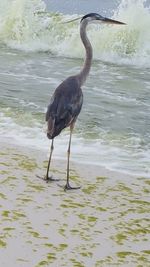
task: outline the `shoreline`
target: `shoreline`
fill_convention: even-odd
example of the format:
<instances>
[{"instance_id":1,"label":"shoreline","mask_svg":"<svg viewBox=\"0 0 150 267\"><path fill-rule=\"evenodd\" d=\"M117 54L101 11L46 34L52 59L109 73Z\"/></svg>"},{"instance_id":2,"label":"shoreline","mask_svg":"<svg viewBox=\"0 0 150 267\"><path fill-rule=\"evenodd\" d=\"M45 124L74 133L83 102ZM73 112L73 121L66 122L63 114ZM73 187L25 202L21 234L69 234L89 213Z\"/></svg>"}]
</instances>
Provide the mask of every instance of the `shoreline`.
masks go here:
<instances>
[{"instance_id":1,"label":"shoreline","mask_svg":"<svg viewBox=\"0 0 150 267\"><path fill-rule=\"evenodd\" d=\"M35 150L3 143L1 144L0 159L0 225L1 229L0 242L0 263L2 266L21 267L26 267L30 266L37 267L45 266L85 267L95 266L95 267L136 265L149 266L149 256L150 252L149 241L150 232L149 227L149 222L150 218L149 211L149 191L150 180L146 178L129 176L93 166L71 163L70 178L71 185L76 186L81 185L81 189L69 192L64 192L63 187L66 180L66 162L54 159L52 163L52 171L56 177L62 179L58 182L46 183L35 176L38 175L43 176L47 166L47 158L45 154L40 151Z\"/></svg>"},{"instance_id":2,"label":"shoreline","mask_svg":"<svg viewBox=\"0 0 150 267\"><path fill-rule=\"evenodd\" d=\"M104 166L99 166L99 165L88 162L89 163L81 162L77 162L77 161L70 158L70 169L74 169L80 174L84 177L84 172L88 177L88 171L90 171L91 176L93 177L97 175L100 176L98 175L109 177L113 177L111 178L116 179L119 177L129 179L141 177L145 178L149 178L149 176L130 173L123 170L124 171L109 169L111 168L107 168ZM33 147L26 147L22 145L14 144L10 142L6 142L4 138L4 142L0 142L0 146L2 151L4 150L8 150L15 151L21 154L24 154L28 156L31 155L31 159L33 157L40 164L45 161L45 170L46 168L46 161L48 164L48 160L49 154L48 156L49 151L49 147L47 148L47 152L45 149L41 150L37 148ZM52 169L58 169L59 172L59 163L63 168L64 172L66 171L67 161L67 152L66 154L66 158L60 158L58 157L53 153L51 165ZM87 167L89 167L90 165L90 170L88 168L87 172Z\"/></svg>"}]
</instances>

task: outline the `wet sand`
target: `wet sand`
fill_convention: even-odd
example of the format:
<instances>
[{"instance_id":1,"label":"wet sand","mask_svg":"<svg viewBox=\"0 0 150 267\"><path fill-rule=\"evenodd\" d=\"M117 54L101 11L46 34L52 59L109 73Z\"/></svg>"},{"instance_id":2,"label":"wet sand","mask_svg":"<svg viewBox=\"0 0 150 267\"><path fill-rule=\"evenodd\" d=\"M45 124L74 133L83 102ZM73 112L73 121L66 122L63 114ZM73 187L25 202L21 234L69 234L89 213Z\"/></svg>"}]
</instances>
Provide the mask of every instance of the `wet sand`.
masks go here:
<instances>
[{"instance_id":1,"label":"wet sand","mask_svg":"<svg viewBox=\"0 0 150 267\"><path fill-rule=\"evenodd\" d=\"M81 165L71 162L71 185L81 185L81 189L77 191L64 192L63 188L58 185L65 185L66 166L66 162L55 159L52 162L52 172L56 178L61 178L60 182L45 183L44 181L37 178L36 175L44 175L46 171L47 161L46 155L43 152L1 143L0 158L0 266L23 267L34 267L47 266L62 267L60 266L70 267L133 266L141 267L150 265L150 200L149 196L150 192L150 179L142 177L138 177L109 171L100 167Z\"/></svg>"}]
</instances>

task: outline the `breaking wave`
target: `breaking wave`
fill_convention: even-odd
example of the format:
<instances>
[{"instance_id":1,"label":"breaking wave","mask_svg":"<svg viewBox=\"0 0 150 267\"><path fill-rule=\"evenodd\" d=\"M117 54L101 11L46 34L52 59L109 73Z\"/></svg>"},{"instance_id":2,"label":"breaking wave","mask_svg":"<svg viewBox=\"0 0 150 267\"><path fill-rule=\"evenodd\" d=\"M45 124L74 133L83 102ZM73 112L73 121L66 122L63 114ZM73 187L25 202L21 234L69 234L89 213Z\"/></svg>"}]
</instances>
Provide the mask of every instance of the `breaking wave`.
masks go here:
<instances>
[{"instance_id":1,"label":"breaking wave","mask_svg":"<svg viewBox=\"0 0 150 267\"><path fill-rule=\"evenodd\" d=\"M4 0L0 5L0 42L12 48L19 49L25 51L49 51L57 56L62 56L76 58L82 58L84 55L84 50L79 35L79 22L73 22L68 24L62 23L79 15L65 15L58 13L47 12L45 3L41 0ZM125 64L143 65L146 67L150 67L150 9L144 5L145 1L143 0L122 0L120 4L113 14L113 18L127 23L127 26L103 26L95 25L89 26L88 34L93 46L95 59L120 63Z\"/></svg>"}]
</instances>

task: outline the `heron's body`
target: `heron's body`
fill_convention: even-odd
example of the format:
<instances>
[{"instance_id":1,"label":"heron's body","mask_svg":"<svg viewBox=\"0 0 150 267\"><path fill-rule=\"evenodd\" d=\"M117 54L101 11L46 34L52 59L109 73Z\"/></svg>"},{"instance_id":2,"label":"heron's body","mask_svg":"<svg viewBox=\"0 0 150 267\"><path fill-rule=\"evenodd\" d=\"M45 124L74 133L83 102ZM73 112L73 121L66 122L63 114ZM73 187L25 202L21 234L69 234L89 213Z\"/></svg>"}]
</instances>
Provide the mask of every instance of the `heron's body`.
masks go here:
<instances>
[{"instance_id":1,"label":"heron's body","mask_svg":"<svg viewBox=\"0 0 150 267\"><path fill-rule=\"evenodd\" d=\"M83 101L83 96L82 91L79 85L79 81L77 80L75 76L71 76L62 82L56 89L51 99L51 101L48 107L46 115L46 121L48 122L47 137L50 139L52 139L59 135L61 131L65 128L74 124L81 110Z\"/></svg>"},{"instance_id":2,"label":"heron's body","mask_svg":"<svg viewBox=\"0 0 150 267\"><path fill-rule=\"evenodd\" d=\"M74 125L79 114L81 110L83 101L83 96L81 88L89 74L91 66L92 60L92 47L86 33L86 29L89 22L95 21L99 21L103 23L120 24L125 24L120 22L102 17L101 15L95 13L91 13L86 15L81 19L80 26L80 36L83 44L85 48L86 54L84 64L81 70L77 75L71 76L62 82L56 89L52 97L46 113L46 119L48 127L47 128L47 138L52 139L50 155L45 179L46 181L53 180L52 178L48 176L51 161L52 153L54 146L53 147L54 138L59 135L64 128L70 127L70 136L68 149L67 172L67 181L65 189L77 189L70 186L69 181L69 162L70 156L71 138Z\"/></svg>"}]
</instances>

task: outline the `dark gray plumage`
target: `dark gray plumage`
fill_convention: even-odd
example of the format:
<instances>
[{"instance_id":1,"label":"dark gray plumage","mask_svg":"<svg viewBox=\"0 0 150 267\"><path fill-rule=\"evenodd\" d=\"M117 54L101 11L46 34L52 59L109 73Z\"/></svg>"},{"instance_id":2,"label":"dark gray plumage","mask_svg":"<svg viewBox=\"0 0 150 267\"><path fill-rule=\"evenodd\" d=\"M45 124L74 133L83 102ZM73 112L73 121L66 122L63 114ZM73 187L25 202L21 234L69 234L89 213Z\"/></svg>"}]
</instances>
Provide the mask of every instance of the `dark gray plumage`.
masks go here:
<instances>
[{"instance_id":1,"label":"dark gray plumage","mask_svg":"<svg viewBox=\"0 0 150 267\"><path fill-rule=\"evenodd\" d=\"M101 23L118 24L124 24L124 23L106 18L105 18L98 14L94 13L90 13L81 18L80 25L80 36L82 41L85 48L86 54L84 64L80 72L76 75L70 77L63 81L56 89L52 97L46 113L46 119L48 127L47 130L47 137L52 140L49 160L48 163L47 171L45 179L47 182L55 180L48 176L51 161L52 153L54 148L53 144L54 142L54 138L59 135L64 128L70 127L70 136L68 149L67 166L67 181L65 186L65 190L72 189L76 189L81 187L71 187L69 183L69 168L70 152L72 132L77 118L81 110L83 101L83 96L82 92L81 87L84 83L90 71L92 59L92 47L90 42L86 34L86 29L89 22L96 21L100 21Z\"/></svg>"},{"instance_id":2,"label":"dark gray plumage","mask_svg":"<svg viewBox=\"0 0 150 267\"><path fill-rule=\"evenodd\" d=\"M50 139L52 139L58 135L59 135L62 130L75 122L81 110L83 101L83 96L81 88L79 87L79 83L75 76L73 76L68 78L59 85L55 91L51 99L51 102L48 107L46 115L46 121L48 122L47 137Z\"/></svg>"}]
</instances>

